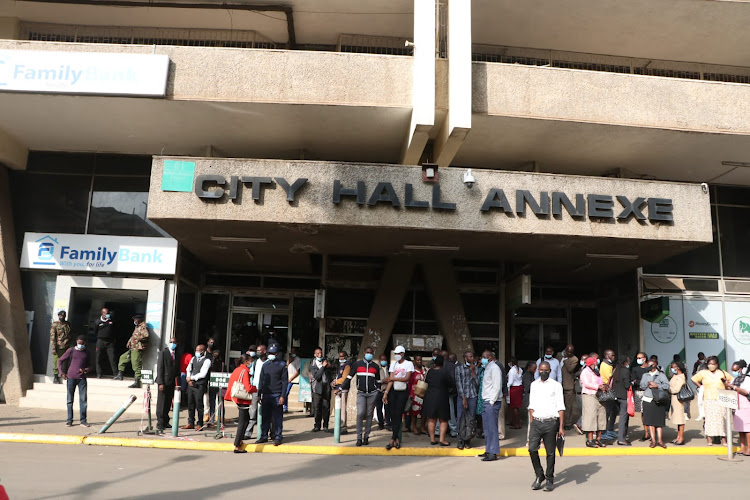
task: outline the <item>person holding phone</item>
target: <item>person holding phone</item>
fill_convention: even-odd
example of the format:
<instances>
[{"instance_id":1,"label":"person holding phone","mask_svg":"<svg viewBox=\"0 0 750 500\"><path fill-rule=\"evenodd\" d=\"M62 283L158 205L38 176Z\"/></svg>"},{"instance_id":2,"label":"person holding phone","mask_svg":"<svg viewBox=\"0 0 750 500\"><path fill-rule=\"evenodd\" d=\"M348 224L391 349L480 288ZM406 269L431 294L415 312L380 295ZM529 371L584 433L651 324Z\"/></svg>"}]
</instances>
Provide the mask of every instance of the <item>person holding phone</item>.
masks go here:
<instances>
[{"instance_id":1,"label":"person holding phone","mask_svg":"<svg viewBox=\"0 0 750 500\"><path fill-rule=\"evenodd\" d=\"M712 446L714 437L720 437L722 445L726 445L726 413L724 408L718 404L718 391L725 389L726 384L733 382L733 377L723 370L719 368L719 360L717 356L709 356L706 361L707 369L701 370L691 378L698 388L703 388L703 403L705 419L704 430L708 446Z\"/></svg>"}]
</instances>

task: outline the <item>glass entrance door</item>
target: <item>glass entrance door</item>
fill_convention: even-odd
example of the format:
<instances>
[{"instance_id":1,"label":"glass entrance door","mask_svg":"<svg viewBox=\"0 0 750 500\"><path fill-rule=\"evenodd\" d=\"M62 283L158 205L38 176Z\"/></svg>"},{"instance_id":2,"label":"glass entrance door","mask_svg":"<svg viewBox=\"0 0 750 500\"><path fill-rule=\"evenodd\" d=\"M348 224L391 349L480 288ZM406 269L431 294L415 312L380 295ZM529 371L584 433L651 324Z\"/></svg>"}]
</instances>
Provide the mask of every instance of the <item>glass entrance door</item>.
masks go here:
<instances>
[{"instance_id":1,"label":"glass entrance door","mask_svg":"<svg viewBox=\"0 0 750 500\"><path fill-rule=\"evenodd\" d=\"M247 351L248 347L252 344L258 345L263 344L267 345L270 339L270 332L273 328L278 342L286 353L291 341L289 327L289 316L288 312L281 313L270 310L247 309L249 310L232 310L229 335L230 347L225 357L228 366L227 371L233 370L240 355Z\"/></svg>"},{"instance_id":2,"label":"glass entrance door","mask_svg":"<svg viewBox=\"0 0 750 500\"><path fill-rule=\"evenodd\" d=\"M552 346L557 354L563 350L569 342L569 333L567 323L554 322L528 321L514 323L514 335L513 339L514 343L514 356L520 364L530 360L535 361L543 355L543 351L546 346Z\"/></svg>"}]
</instances>

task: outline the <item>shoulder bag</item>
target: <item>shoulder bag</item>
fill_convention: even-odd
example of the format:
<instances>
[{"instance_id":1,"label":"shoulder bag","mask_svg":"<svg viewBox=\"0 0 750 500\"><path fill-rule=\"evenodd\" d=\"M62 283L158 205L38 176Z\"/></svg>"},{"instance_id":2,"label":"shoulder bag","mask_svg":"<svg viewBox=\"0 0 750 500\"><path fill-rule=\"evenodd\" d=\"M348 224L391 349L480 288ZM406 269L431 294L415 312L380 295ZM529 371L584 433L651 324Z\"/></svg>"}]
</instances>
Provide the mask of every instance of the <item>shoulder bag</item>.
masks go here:
<instances>
[{"instance_id":1,"label":"shoulder bag","mask_svg":"<svg viewBox=\"0 0 750 500\"><path fill-rule=\"evenodd\" d=\"M688 383L685 383L682 387L677 395L678 401L685 402L693 400L695 396L694 392Z\"/></svg>"},{"instance_id":2,"label":"shoulder bag","mask_svg":"<svg viewBox=\"0 0 750 500\"><path fill-rule=\"evenodd\" d=\"M608 388L605 390L598 390L596 394L598 400L603 403L614 401L617 399L615 394L608 386L604 386Z\"/></svg>"},{"instance_id":3,"label":"shoulder bag","mask_svg":"<svg viewBox=\"0 0 750 500\"><path fill-rule=\"evenodd\" d=\"M670 401L670 397L669 392L660 388L651 388L653 402L657 404L665 404Z\"/></svg>"},{"instance_id":4,"label":"shoulder bag","mask_svg":"<svg viewBox=\"0 0 750 500\"><path fill-rule=\"evenodd\" d=\"M250 391L251 392L246 391L243 383L241 382L244 377L244 372L241 377L237 381L233 382L231 392L231 397L234 398L243 400L248 401L252 400L252 393L257 391L252 385Z\"/></svg>"}]
</instances>

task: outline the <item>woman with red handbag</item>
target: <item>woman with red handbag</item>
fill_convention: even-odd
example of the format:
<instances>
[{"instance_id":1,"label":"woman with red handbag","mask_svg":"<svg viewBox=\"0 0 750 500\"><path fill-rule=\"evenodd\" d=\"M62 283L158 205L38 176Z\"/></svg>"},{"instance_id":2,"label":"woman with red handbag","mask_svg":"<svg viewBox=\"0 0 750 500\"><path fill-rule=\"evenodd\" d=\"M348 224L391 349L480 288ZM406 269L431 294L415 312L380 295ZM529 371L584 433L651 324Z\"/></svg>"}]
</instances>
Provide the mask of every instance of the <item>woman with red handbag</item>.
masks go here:
<instances>
[{"instance_id":1,"label":"woman with red handbag","mask_svg":"<svg viewBox=\"0 0 750 500\"><path fill-rule=\"evenodd\" d=\"M243 353L240 358L239 366L232 373L229 380L225 399L233 401L237 405L239 412L238 428L235 436L234 447L234 453L246 453L247 451L242 448L242 440L250 420L249 411L252 400L251 394L256 392L256 388L250 384L250 379L249 366L252 362L253 358Z\"/></svg>"}]
</instances>

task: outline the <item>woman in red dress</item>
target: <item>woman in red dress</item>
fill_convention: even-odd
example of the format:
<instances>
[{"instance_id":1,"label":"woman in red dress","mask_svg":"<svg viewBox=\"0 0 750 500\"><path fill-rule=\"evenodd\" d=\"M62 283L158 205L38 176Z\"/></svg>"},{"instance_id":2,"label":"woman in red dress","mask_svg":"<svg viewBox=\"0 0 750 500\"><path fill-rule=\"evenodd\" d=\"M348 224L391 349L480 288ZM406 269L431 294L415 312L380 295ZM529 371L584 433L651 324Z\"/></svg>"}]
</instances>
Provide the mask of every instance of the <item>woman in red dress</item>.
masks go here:
<instances>
[{"instance_id":1,"label":"woman in red dress","mask_svg":"<svg viewBox=\"0 0 750 500\"><path fill-rule=\"evenodd\" d=\"M406 412L411 421L411 430L414 435L426 434L425 425L425 419L421 417L423 403L423 399L415 394L415 389L419 381L425 380L427 369L423 365L421 356L415 356L414 361L414 370L409 385L411 404L411 408ZM420 423L419 432L417 429L417 419L420 418Z\"/></svg>"}]
</instances>

